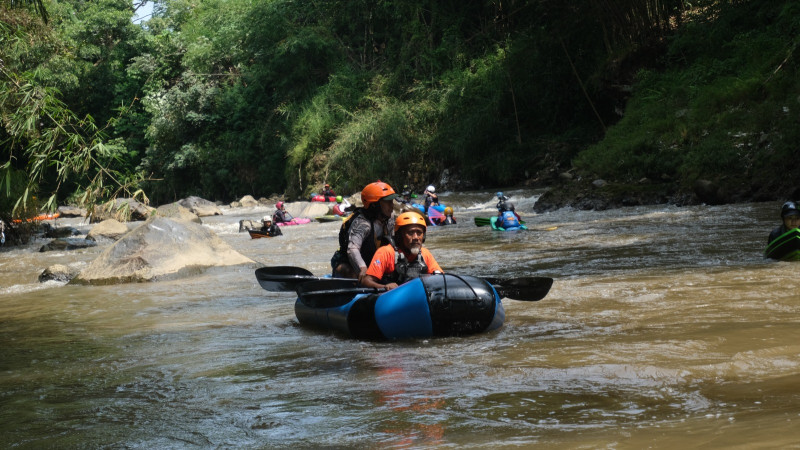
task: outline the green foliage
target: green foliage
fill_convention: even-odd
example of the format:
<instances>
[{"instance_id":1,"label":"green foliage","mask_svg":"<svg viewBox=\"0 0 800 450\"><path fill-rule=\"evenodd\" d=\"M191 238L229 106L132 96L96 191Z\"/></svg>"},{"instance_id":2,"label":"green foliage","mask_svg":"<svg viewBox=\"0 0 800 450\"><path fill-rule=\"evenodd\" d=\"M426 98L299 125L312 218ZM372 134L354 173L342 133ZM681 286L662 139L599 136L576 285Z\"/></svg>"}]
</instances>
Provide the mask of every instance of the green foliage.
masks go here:
<instances>
[{"instance_id":1,"label":"green foliage","mask_svg":"<svg viewBox=\"0 0 800 450\"><path fill-rule=\"evenodd\" d=\"M1 22L4 63L10 74L32 73L32 77L17 76L73 113L60 119L77 125L71 133L83 139L61 149L62 135L53 149L24 153L28 142L48 134L16 134L13 169L35 170L26 159L41 151L64 161L88 148L97 167L109 167L120 175L139 169L153 177L145 186L157 203L191 195L222 199L283 193L303 198L326 181L347 193L376 178L400 184L435 181L444 170L479 185L509 185L531 178L536 171L571 165L606 178L631 183L643 178L681 180L687 184L697 178L733 172L755 174L765 171L764 161L777 161L791 154L792 116L798 105L797 51L800 10L796 2L719 1L645 0L587 1L520 0L509 3L466 0L370 0L298 2L287 0L169 0L159 3L154 17L142 26L131 24L132 5L124 0L69 1L52 4L50 28L22 11ZM41 171L39 180L49 192L70 191L102 170L60 172L58 163Z\"/></svg>"},{"instance_id":2,"label":"green foliage","mask_svg":"<svg viewBox=\"0 0 800 450\"><path fill-rule=\"evenodd\" d=\"M712 17L689 24L677 34L667 54L672 62L664 71L640 72L635 95L628 105L623 119L609 131L604 140L586 150L574 160L575 166L605 178L631 181L642 177L680 179L687 185L701 178L740 182L742 178L730 175L745 175L757 184L774 175L774 171L760 169L767 160L779 165L782 158L792 159L794 144L788 141L797 133L786 134L792 112L800 109L797 100L800 90L797 80L796 35L786 32L797 29L799 16L789 13L797 7L779 3L744 2L735 6L722 4L711 12Z\"/></svg>"},{"instance_id":3,"label":"green foliage","mask_svg":"<svg viewBox=\"0 0 800 450\"><path fill-rule=\"evenodd\" d=\"M1 214L10 215L34 214L39 207L53 211L58 204L60 189L77 185L81 188L81 200L91 208L95 201L123 194L144 196L134 188L138 178L119 171L118 158L125 151L116 145L106 146L104 130L98 129L91 115L80 116L61 100L61 94L56 88L43 84L41 80L46 79L41 70L25 71L32 63L41 65L62 51L63 47L51 44L56 38L50 30L19 15L9 14L0 25L0 113L0 145L3 150L3 160L0 165L4 209ZM46 198L42 203L35 199L44 193Z\"/></svg>"}]
</instances>

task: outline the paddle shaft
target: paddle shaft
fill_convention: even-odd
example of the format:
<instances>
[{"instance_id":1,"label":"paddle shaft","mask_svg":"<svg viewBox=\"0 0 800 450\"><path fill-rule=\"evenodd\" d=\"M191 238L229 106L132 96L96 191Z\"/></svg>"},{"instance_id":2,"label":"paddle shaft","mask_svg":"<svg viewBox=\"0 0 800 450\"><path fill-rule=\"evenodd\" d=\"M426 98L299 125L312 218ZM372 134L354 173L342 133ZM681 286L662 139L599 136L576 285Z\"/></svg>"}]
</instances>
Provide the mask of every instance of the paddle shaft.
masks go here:
<instances>
[{"instance_id":1,"label":"paddle shaft","mask_svg":"<svg viewBox=\"0 0 800 450\"><path fill-rule=\"evenodd\" d=\"M311 272L303 268L290 266L261 267L255 271L256 277L260 285L266 290L274 292L280 292L295 291L299 293L307 293L328 290L344 290L348 293L374 293L378 291L373 288L366 288L357 285L357 280L349 278L335 278L314 276ZM509 279L502 279L491 277L477 277L483 279L493 286L500 296L521 301L538 301L546 296L552 285L554 279L547 277L524 277ZM351 291L355 289L366 289L367 291L359 292Z\"/></svg>"}]
</instances>

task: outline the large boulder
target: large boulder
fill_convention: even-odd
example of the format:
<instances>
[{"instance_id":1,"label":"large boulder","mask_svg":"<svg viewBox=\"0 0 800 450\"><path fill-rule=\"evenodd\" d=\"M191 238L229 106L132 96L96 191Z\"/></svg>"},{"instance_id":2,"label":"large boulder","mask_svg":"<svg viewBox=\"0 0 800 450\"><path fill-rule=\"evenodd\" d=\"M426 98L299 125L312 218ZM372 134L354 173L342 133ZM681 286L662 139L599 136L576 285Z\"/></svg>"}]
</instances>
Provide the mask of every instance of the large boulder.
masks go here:
<instances>
[{"instance_id":1,"label":"large boulder","mask_svg":"<svg viewBox=\"0 0 800 450\"><path fill-rule=\"evenodd\" d=\"M56 209L61 218L74 217L86 217L87 213L86 209L74 206L63 205L65 206L60 206Z\"/></svg>"},{"instance_id":2,"label":"large boulder","mask_svg":"<svg viewBox=\"0 0 800 450\"><path fill-rule=\"evenodd\" d=\"M222 213L218 206L213 202L195 196L191 196L178 201L178 203L199 217L202 217L218 215L222 215Z\"/></svg>"},{"instance_id":3,"label":"large boulder","mask_svg":"<svg viewBox=\"0 0 800 450\"><path fill-rule=\"evenodd\" d=\"M86 239L98 242L104 242L115 241L119 239L129 231L128 226L114 219L107 219L93 226L91 230L87 234Z\"/></svg>"},{"instance_id":4,"label":"large boulder","mask_svg":"<svg viewBox=\"0 0 800 450\"><path fill-rule=\"evenodd\" d=\"M259 205L259 203L253 196L249 195L246 195L239 200L239 204L243 207L255 207Z\"/></svg>"},{"instance_id":5,"label":"large boulder","mask_svg":"<svg viewBox=\"0 0 800 450\"><path fill-rule=\"evenodd\" d=\"M78 274L71 282L79 284L112 284L134 282L153 281L178 278L199 273L211 267L245 264L255 264L252 260L237 252L209 229L197 223L180 221L156 216L130 232L107 249Z\"/></svg>"},{"instance_id":6,"label":"large boulder","mask_svg":"<svg viewBox=\"0 0 800 450\"><path fill-rule=\"evenodd\" d=\"M121 222L134 221L142 221L148 219L151 213L155 208L150 207L130 198L118 198L110 202L96 206L90 220L91 223L98 223L108 219L115 219Z\"/></svg>"},{"instance_id":7,"label":"large boulder","mask_svg":"<svg viewBox=\"0 0 800 450\"><path fill-rule=\"evenodd\" d=\"M187 208L181 205L177 202L169 204L163 205L157 208L153 216L155 216L168 218L179 221L194 222L199 224L202 223L201 219L194 213Z\"/></svg>"},{"instance_id":8,"label":"large boulder","mask_svg":"<svg viewBox=\"0 0 800 450\"><path fill-rule=\"evenodd\" d=\"M302 201L300 202L293 202L285 204L287 211L295 217L303 217L312 218L323 215L328 214L330 208L328 203L324 202L308 202Z\"/></svg>"}]
</instances>

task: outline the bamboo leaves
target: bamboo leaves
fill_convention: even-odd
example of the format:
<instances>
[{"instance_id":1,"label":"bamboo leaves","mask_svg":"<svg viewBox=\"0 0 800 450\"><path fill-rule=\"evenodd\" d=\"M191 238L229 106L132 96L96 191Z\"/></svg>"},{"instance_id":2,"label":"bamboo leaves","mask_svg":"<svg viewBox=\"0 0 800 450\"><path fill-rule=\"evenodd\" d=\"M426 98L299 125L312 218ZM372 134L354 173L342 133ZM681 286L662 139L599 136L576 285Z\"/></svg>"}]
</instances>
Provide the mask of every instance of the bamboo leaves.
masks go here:
<instances>
[{"instance_id":1,"label":"bamboo leaves","mask_svg":"<svg viewBox=\"0 0 800 450\"><path fill-rule=\"evenodd\" d=\"M0 143L8 152L7 160L0 165L0 172L6 188L5 196L11 196L12 178L19 173L14 169L23 169L27 177L24 188L14 206L13 213L28 209L29 203L46 180L51 192L43 206L47 210L54 210L57 206L57 193L60 187L69 180L77 180L86 187L81 198L90 208L99 199L130 192L141 177L124 178L108 164L115 159L104 143L105 134L96 126L92 116L79 117L65 104L57 98L58 90L37 85L34 73L15 74L0 66L0 120L6 139ZM137 195L144 196L140 190Z\"/></svg>"}]
</instances>

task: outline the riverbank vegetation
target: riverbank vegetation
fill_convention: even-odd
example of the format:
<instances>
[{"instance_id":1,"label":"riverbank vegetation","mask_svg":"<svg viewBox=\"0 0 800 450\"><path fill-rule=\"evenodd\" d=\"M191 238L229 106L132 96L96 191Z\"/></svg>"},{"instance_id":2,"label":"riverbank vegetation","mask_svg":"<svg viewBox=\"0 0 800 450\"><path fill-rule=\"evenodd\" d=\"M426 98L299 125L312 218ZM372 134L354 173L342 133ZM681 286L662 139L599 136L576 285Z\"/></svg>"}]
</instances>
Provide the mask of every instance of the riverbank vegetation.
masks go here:
<instances>
[{"instance_id":1,"label":"riverbank vegetation","mask_svg":"<svg viewBox=\"0 0 800 450\"><path fill-rule=\"evenodd\" d=\"M0 2L0 134L3 180L0 207L5 218L36 194L51 206L58 202L98 202L117 195L145 195L160 204L191 195L227 201L246 195L304 198L327 181L345 195L378 178L396 185L437 183L456 188L522 185L551 186L565 180L605 179L609 190L662 187L672 195L691 193L699 181L712 184L728 201L784 198L796 194L800 171L793 163L800 119L800 81L796 51L800 27L800 7L795 1L713 0L636 0L569 2L550 0L472 1L407 1L165 0L157 2L153 16L139 24L132 22L133 8L127 0Z\"/></svg>"}]
</instances>

